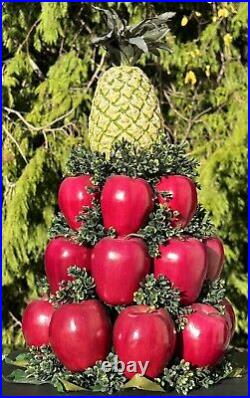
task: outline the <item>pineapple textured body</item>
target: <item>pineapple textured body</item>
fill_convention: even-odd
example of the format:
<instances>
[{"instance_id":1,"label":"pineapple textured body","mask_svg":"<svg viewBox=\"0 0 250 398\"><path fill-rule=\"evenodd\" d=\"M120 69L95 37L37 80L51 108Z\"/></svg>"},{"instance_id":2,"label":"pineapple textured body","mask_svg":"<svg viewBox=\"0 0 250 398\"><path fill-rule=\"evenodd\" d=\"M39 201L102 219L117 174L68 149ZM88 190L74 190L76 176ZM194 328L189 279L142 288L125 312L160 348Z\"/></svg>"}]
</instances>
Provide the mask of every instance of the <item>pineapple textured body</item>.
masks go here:
<instances>
[{"instance_id":1,"label":"pineapple textured body","mask_svg":"<svg viewBox=\"0 0 250 398\"><path fill-rule=\"evenodd\" d=\"M160 105L153 86L150 81L140 68L130 66L113 67L106 71L99 80L94 97L89 122L89 138L90 146L93 151L100 151L109 154L112 145L123 138L129 141L136 143L141 147L149 147L157 138L160 132L163 128L163 121L160 109Z\"/></svg>"}]
</instances>

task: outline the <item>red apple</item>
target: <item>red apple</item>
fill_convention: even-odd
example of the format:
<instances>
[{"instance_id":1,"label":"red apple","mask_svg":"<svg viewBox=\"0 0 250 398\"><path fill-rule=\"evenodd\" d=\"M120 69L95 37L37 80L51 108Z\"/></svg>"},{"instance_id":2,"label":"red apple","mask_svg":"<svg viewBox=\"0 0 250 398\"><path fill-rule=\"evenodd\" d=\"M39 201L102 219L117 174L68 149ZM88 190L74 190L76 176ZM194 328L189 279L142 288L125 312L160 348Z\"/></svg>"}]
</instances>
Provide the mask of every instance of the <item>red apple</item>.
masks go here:
<instances>
[{"instance_id":1,"label":"red apple","mask_svg":"<svg viewBox=\"0 0 250 398\"><path fill-rule=\"evenodd\" d=\"M133 295L136 290L138 290L140 281L148 274L150 267L150 259L147 253L147 248L143 240L138 238L127 238L120 237L116 239L107 237L99 241L93 249L92 254L92 261L91 265L92 275L96 284L96 292L101 300L108 304L115 305L129 304L133 302Z\"/></svg>"},{"instance_id":2,"label":"red apple","mask_svg":"<svg viewBox=\"0 0 250 398\"><path fill-rule=\"evenodd\" d=\"M91 249L73 242L69 240L62 237L58 237L50 241L46 249L45 254L45 269L51 292L53 295L59 288L59 283L64 280L73 280L68 274L68 269L72 266L77 265L80 269L85 267L87 271L90 271L91 265Z\"/></svg>"},{"instance_id":3,"label":"red apple","mask_svg":"<svg viewBox=\"0 0 250 398\"><path fill-rule=\"evenodd\" d=\"M217 237L210 237L212 238L208 238L203 241L205 245L206 250L207 264L207 274L206 278L212 281L218 278L219 278L220 275L222 271L224 260L224 250L222 241Z\"/></svg>"},{"instance_id":4,"label":"red apple","mask_svg":"<svg viewBox=\"0 0 250 398\"><path fill-rule=\"evenodd\" d=\"M191 220L195 213L197 206L197 194L196 187L194 183L190 178L180 175L172 175L170 176L163 176L157 184L155 188L158 193L158 199L160 204L164 204L173 211L176 211L180 214L172 219L172 223L173 227L185 227ZM172 198L166 198L159 193L164 191L170 193L172 196Z\"/></svg>"},{"instance_id":5,"label":"red apple","mask_svg":"<svg viewBox=\"0 0 250 398\"><path fill-rule=\"evenodd\" d=\"M153 192L148 182L141 178L133 178L123 175L116 175L108 178L103 188L101 196L101 204L104 226L107 228L114 227L119 236L137 232L144 224L149 214L153 209Z\"/></svg>"},{"instance_id":6,"label":"red apple","mask_svg":"<svg viewBox=\"0 0 250 398\"><path fill-rule=\"evenodd\" d=\"M58 197L58 204L61 212L62 212L71 228L77 230L82 226L83 222L77 220L77 216L79 216L82 212L86 211L86 207L91 207L96 196L96 194L87 192L89 187L93 188L94 186L91 180L91 176L87 175L82 175L80 176L72 177L68 177L63 180L59 188Z\"/></svg>"},{"instance_id":7,"label":"red apple","mask_svg":"<svg viewBox=\"0 0 250 398\"><path fill-rule=\"evenodd\" d=\"M172 357L175 349L176 339L176 333L173 321L168 313L165 309L154 309L146 305L134 305L127 308L121 312L116 321L114 326L113 335L114 349L120 360L127 364L131 361L135 361L137 365L137 372L138 373L139 366L138 362L141 361L144 365L146 361L149 361L148 367L146 371L145 375L153 378L159 376ZM130 379L136 374L136 372L129 372L126 369L125 373L126 377Z\"/></svg>"},{"instance_id":8,"label":"red apple","mask_svg":"<svg viewBox=\"0 0 250 398\"><path fill-rule=\"evenodd\" d=\"M206 304L195 303L191 307L195 311L187 316L187 323L183 331L181 332L180 337L181 357L186 361L197 367L213 366L217 364L223 356L228 346L230 338L230 332L228 323L224 316L219 313L219 311L210 305Z\"/></svg>"},{"instance_id":9,"label":"red apple","mask_svg":"<svg viewBox=\"0 0 250 398\"><path fill-rule=\"evenodd\" d=\"M101 303L96 300L87 300L81 303L65 304L56 310L52 318L49 332L51 348L61 363L69 370L75 372L79 372L89 367L94 365L96 361L105 359L109 351L111 342L111 323L104 308Z\"/></svg>"},{"instance_id":10,"label":"red apple","mask_svg":"<svg viewBox=\"0 0 250 398\"><path fill-rule=\"evenodd\" d=\"M168 241L166 245L160 245L160 257L154 258L154 274L157 278L160 274L164 276L172 282L174 286L180 290L182 304L188 305L194 302L198 297L200 293L206 274L207 267L206 262L205 248L202 242L194 238L187 238L184 240L173 238Z\"/></svg>"},{"instance_id":11,"label":"red apple","mask_svg":"<svg viewBox=\"0 0 250 398\"><path fill-rule=\"evenodd\" d=\"M232 305L230 301L226 298L222 301L222 303L225 307L225 316L229 325L231 340L235 332L236 324L236 318L234 310Z\"/></svg>"},{"instance_id":12,"label":"red apple","mask_svg":"<svg viewBox=\"0 0 250 398\"><path fill-rule=\"evenodd\" d=\"M49 328L52 316L55 310L51 303L46 300L42 299L36 299L29 304L24 311L22 319L22 331L27 345L30 346L40 347L40 346L49 344Z\"/></svg>"}]
</instances>

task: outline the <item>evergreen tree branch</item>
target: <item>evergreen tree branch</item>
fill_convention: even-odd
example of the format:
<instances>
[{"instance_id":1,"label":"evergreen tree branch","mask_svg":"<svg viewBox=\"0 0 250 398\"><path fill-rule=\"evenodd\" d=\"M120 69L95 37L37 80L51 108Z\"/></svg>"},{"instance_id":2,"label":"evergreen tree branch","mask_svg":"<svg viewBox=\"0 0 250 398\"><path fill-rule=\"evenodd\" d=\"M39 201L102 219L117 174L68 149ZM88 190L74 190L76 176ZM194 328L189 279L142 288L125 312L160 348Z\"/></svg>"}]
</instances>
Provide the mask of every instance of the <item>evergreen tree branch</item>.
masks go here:
<instances>
[{"instance_id":1,"label":"evergreen tree branch","mask_svg":"<svg viewBox=\"0 0 250 398\"><path fill-rule=\"evenodd\" d=\"M28 163L28 161L22 150L20 146L13 135L9 132L5 125L3 123L3 127L2 125L4 131L8 137L12 140L18 149L18 150L20 154L24 160L27 165Z\"/></svg>"},{"instance_id":2,"label":"evergreen tree branch","mask_svg":"<svg viewBox=\"0 0 250 398\"><path fill-rule=\"evenodd\" d=\"M15 114L26 126L28 129L36 131L47 130L55 124L62 120L66 118L76 110L74 109L72 109L67 112L46 125L44 126L40 126L38 127L33 125L26 120L19 111L10 108L5 106L5 107L2 108L9 113Z\"/></svg>"}]
</instances>

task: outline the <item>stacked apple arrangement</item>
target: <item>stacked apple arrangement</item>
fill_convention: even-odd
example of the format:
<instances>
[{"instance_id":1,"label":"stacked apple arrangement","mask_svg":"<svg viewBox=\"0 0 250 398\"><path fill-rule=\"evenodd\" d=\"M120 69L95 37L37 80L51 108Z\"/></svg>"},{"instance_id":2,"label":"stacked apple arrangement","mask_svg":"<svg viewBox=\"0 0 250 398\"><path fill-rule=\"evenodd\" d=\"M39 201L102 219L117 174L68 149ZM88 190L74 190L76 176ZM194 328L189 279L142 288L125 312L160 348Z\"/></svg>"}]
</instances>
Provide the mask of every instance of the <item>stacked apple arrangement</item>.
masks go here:
<instances>
[{"instance_id":1,"label":"stacked apple arrangement","mask_svg":"<svg viewBox=\"0 0 250 398\"><path fill-rule=\"evenodd\" d=\"M80 372L106 358L112 347L120 360L126 365L131 361L149 362L145 376L152 378L159 377L175 356L185 360L195 367L211 367L218 363L223 356L233 335L235 327L235 318L233 308L227 299L223 299L224 313L210 304L199 302L199 295L206 280L214 281L221 275L224 259L223 243L216 235L200 240L191 236L178 235L178 231L186 227L191 221L197 209L197 192L195 183L185 175L162 175L154 186L144 179L125 175L110 175L100 187L95 186L90 175L78 175L65 178L60 185L58 197L58 205L72 231L78 231L84 226L80 216L96 203L100 205L103 223L106 231L115 230L115 236L104 236L92 247L80 244L72 238L61 236L53 238L48 244L45 254L45 269L52 297L57 294L62 282L72 280L68 272L71 266L85 268L95 281L96 298L87 299L77 303L68 303L55 306L47 297L32 301L24 311L22 325L23 332L27 346L38 347L49 345L60 362L71 372ZM175 320L166 308L157 308L144 304L135 304L134 297L145 277L151 272L156 279L164 277L180 292L180 303L183 308L189 308L183 330L177 330ZM159 255L154 258L149 256L148 247L138 231L145 226L156 204L171 212L170 225L177 234L159 245ZM121 310L111 322L109 314L109 307L121 306ZM130 379L136 374L126 369L125 376Z\"/></svg>"}]
</instances>

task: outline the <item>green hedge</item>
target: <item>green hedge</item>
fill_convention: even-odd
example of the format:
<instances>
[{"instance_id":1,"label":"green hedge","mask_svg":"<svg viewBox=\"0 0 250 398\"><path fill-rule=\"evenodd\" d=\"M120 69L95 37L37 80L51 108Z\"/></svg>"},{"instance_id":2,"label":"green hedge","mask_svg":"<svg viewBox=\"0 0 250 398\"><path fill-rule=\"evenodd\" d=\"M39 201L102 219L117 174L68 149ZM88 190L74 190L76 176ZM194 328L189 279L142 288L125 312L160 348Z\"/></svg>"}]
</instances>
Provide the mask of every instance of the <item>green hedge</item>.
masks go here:
<instances>
[{"instance_id":1,"label":"green hedge","mask_svg":"<svg viewBox=\"0 0 250 398\"><path fill-rule=\"evenodd\" d=\"M98 12L88 3L52 3L3 3L3 99L4 103L3 122L3 177L4 183L3 226L3 264L4 346L23 344L20 329L21 311L27 301L36 295L35 281L43 272L43 253L47 239L47 231L56 208L56 196L58 185L63 173L65 162L72 147L86 138L87 122L97 78L111 64L108 55L102 50L95 49L91 44L91 38L106 31ZM160 98L167 132L173 141L185 139L189 145L189 151L201 160L200 179L202 186L200 198L211 213L220 235L225 241L227 258L225 273L228 282L229 296L235 306L238 318L237 344L246 344L247 326L247 262L246 257L247 233L246 218L247 156L247 3L106 3L104 7L113 7L133 23L146 16L170 10L177 12L171 23L171 34L169 40L172 50L171 54L162 52L160 57L143 56L141 66L154 82Z\"/></svg>"}]
</instances>

